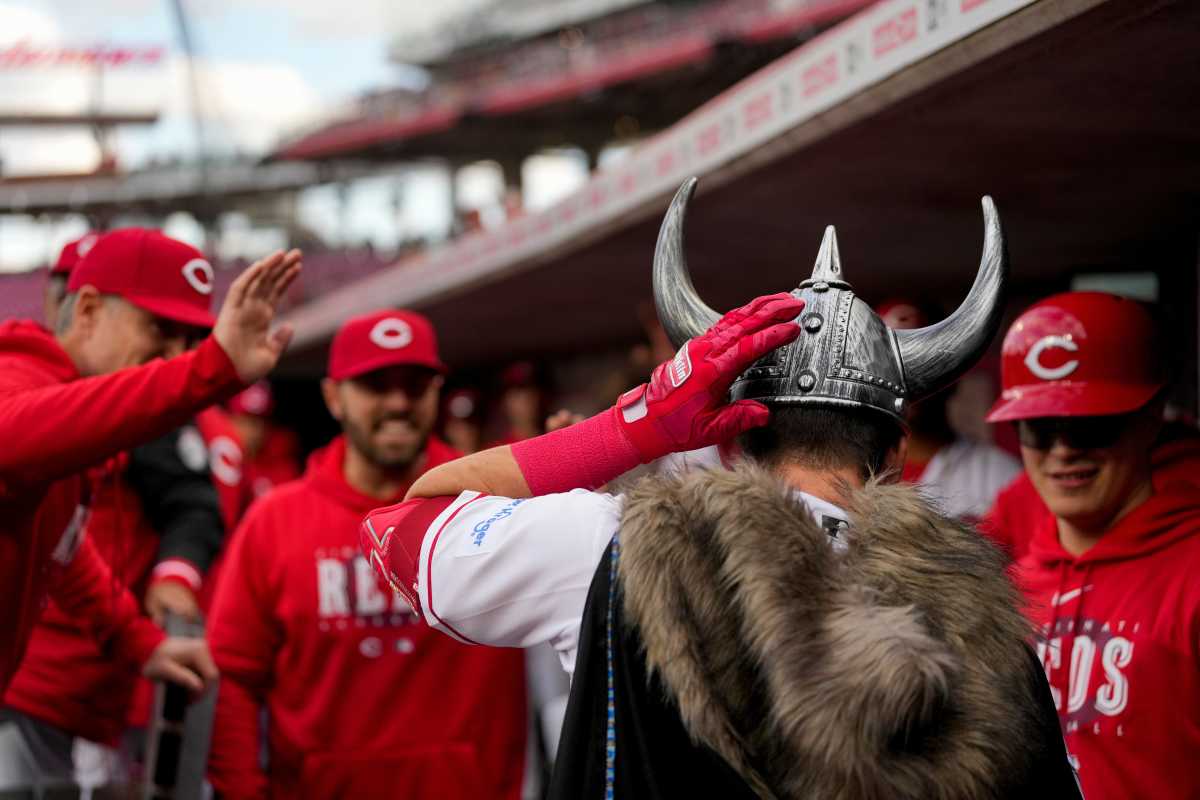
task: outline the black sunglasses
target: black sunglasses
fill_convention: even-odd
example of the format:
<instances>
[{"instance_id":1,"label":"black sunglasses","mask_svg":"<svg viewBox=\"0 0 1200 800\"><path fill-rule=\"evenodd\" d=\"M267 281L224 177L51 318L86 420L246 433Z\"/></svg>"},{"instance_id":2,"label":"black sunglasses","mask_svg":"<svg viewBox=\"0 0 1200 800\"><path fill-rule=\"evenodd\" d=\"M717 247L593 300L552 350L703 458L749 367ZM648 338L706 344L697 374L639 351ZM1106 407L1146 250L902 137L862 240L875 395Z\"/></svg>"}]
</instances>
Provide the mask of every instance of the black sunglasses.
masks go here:
<instances>
[{"instance_id":1,"label":"black sunglasses","mask_svg":"<svg viewBox=\"0 0 1200 800\"><path fill-rule=\"evenodd\" d=\"M1074 449L1087 450L1111 447L1118 441L1134 418L1133 414L1059 418L1039 418L1016 421L1018 437L1022 446L1038 450L1050 450L1057 440Z\"/></svg>"}]
</instances>

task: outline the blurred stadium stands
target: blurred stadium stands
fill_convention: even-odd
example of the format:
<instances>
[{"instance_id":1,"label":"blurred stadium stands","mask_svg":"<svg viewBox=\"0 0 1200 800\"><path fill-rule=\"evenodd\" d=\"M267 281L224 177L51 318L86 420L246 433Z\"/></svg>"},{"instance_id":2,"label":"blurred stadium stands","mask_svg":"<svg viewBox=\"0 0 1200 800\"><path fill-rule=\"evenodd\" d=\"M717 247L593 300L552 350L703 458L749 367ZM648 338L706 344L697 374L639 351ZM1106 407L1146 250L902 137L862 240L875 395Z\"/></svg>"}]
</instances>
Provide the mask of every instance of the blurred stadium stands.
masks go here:
<instances>
[{"instance_id":1,"label":"blurred stadium stands","mask_svg":"<svg viewBox=\"0 0 1200 800\"><path fill-rule=\"evenodd\" d=\"M502 117L570 100L579 102L570 114L577 117L590 107L586 122L565 134L565 141L586 141L598 134L611 139L613 132L596 131L595 108L613 120L623 115L635 116L643 133L662 126L825 26L871 4L871 0L720 0L696 3L652 3L523 38L459 42L459 47L423 60L396 49L396 57L421 62L433 75L425 91L397 90L369 94L334 116L342 118L292 135L275 151L274 159L302 159L382 155L401 149L449 154L479 147L461 128L472 117ZM675 76L665 85L660 76L691 67L696 74ZM506 135L528 140L537 132L505 129ZM670 91L651 97L644 95L670 85ZM505 13L502 4L493 13Z\"/></svg>"}]
</instances>

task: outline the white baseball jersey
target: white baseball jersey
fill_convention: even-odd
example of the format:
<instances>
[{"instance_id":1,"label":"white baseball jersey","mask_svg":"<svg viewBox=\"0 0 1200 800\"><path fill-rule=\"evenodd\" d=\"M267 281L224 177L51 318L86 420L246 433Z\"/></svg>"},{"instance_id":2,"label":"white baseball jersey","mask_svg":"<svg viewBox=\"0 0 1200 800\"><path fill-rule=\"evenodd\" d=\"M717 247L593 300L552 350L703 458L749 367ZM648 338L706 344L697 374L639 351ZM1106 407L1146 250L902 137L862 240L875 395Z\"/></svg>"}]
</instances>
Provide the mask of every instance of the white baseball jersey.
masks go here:
<instances>
[{"instance_id":1,"label":"white baseball jersey","mask_svg":"<svg viewBox=\"0 0 1200 800\"><path fill-rule=\"evenodd\" d=\"M997 494L1021 472L1022 464L1010 455L991 444L960 439L938 451L929 462L918 482L930 498L935 501L947 516L969 519L981 519L993 505Z\"/></svg>"},{"instance_id":2,"label":"white baseball jersey","mask_svg":"<svg viewBox=\"0 0 1200 800\"><path fill-rule=\"evenodd\" d=\"M431 626L465 643L525 648L549 641L568 674L573 674L584 607L596 567L619 526L625 496L577 490L521 500L465 491L431 523L423 539L417 573L417 593L423 618ZM821 499L797 492L797 497L834 534L829 519L844 525L846 513Z\"/></svg>"}]
</instances>

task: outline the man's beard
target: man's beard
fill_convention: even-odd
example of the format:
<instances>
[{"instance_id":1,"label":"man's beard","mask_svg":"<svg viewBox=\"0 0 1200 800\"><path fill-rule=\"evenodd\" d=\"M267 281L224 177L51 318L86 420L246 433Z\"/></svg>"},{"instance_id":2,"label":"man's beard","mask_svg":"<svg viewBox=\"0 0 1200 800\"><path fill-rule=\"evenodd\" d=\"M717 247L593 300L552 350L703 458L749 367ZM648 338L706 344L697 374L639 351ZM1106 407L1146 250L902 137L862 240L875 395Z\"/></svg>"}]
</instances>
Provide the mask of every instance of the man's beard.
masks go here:
<instances>
[{"instance_id":1,"label":"man's beard","mask_svg":"<svg viewBox=\"0 0 1200 800\"><path fill-rule=\"evenodd\" d=\"M342 421L342 426L351 446L371 464L380 469L390 471L401 471L410 467L425 451L431 432L431 427L420 428L412 417L397 418L408 423L418 433L418 438L412 445L398 449L384 450L373 444L370 431L347 419ZM380 425L392 418L385 418L375 424Z\"/></svg>"}]
</instances>

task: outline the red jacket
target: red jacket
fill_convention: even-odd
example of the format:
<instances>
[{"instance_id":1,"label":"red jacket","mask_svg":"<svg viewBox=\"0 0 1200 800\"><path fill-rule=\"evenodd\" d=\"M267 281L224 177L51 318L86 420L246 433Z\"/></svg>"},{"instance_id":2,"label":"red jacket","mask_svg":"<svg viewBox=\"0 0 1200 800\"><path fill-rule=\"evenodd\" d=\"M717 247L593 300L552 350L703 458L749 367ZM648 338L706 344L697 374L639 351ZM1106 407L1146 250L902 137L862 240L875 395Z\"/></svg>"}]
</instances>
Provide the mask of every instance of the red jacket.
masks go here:
<instances>
[{"instance_id":1,"label":"red jacket","mask_svg":"<svg viewBox=\"0 0 1200 800\"><path fill-rule=\"evenodd\" d=\"M207 447L210 471L218 496L227 534L231 534L254 498L247 471L241 441L227 413L222 408L214 406L201 411L196 417L195 423Z\"/></svg>"},{"instance_id":2,"label":"red jacket","mask_svg":"<svg viewBox=\"0 0 1200 800\"><path fill-rule=\"evenodd\" d=\"M980 530L1008 553L1017 562L1027 553L1034 534L1051 516L1026 473L1023 472L998 494L994 505L980 525ZM1193 430L1177 431L1177 437L1156 446L1152 453L1153 480L1157 489L1175 482L1186 482L1200 488L1200 436Z\"/></svg>"},{"instance_id":3,"label":"red jacket","mask_svg":"<svg viewBox=\"0 0 1200 800\"><path fill-rule=\"evenodd\" d=\"M357 526L366 513L386 501L360 494L343 479L344 438L313 454L303 479L280 487L254 505L230 543L209 626L209 642L222 675L209 765L213 785L228 798L290 798L415 797L443 800L516 800L521 794L527 721L522 651L463 646L421 624L401 598L381 591L372 568L359 552ZM259 707L268 710L269 771L259 768ZM458 454L437 439L429 440L427 467L448 461Z\"/></svg>"},{"instance_id":4,"label":"red jacket","mask_svg":"<svg viewBox=\"0 0 1200 800\"><path fill-rule=\"evenodd\" d=\"M225 528L225 536L221 551L203 576L203 584L197 596L201 608L207 613L210 609L224 559L225 549L235 529L256 497L249 463L245 457L242 443L227 412L222 408L213 406L196 416L196 425L206 444L213 484L217 491Z\"/></svg>"},{"instance_id":5,"label":"red jacket","mask_svg":"<svg viewBox=\"0 0 1200 800\"><path fill-rule=\"evenodd\" d=\"M29 320L0 323L0 496L0 609L0 688L6 687L21 660L29 635L49 592L63 610L89 627L116 656L141 663L163 638L150 622L139 616L137 604L127 592L115 590L112 576L90 543L81 536L90 484L83 472L130 447L170 431L201 408L237 390L241 384L230 360L211 337L191 354L84 380L50 332Z\"/></svg>"},{"instance_id":6,"label":"red jacket","mask_svg":"<svg viewBox=\"0 0 1200 800\"><path fill-rule=\"evenodd\" d=\"M1200 498L1192 485L1172 483L1123 518L1081 557L1072 557L1060 547L1053 517L1037 529L1028 554L1018 563L1017 576L1031 603L1031 614L1042 631L1038 646L1071 754L1087 799L1200 797L1200 659Z\"/></svg>"},{"instance_id":7,"label":"red jacket","mask_svg":"<svg viewBox=\"0 0 1200 800\"><path fill-rule=\"evenodd\" d=\"M23 661L3 696L4 704L74 735L115 747L128 724L145 726L152 703L152 684L98 646L75 619L51 601L35 624ZM155 529L145 513L137 488L121 474L100 482L92 496L91 513L85 532L119 583L112 588L127 587L134 598L143 598L150 583L156 580L178 580L196 592L200 587L179 576L188 573L203 576L203 566L176 556L161 562L162 531ZM228 478L240 452L235 443L213 444L216 437L230 434L204 410L195 418L210 452L211 480L220 492L222 473ZM165 565L172 568L161 578L160 569Z\"/></svg>"},{"instance_id":8,"label":"red jacket","mask_svg":"<svg viewBox=\"0 0 1200 800\"><path fill-rule=\"evenodd\" d=\"M290 430L273 425L269 425L264 442L259 453L247 462L247 480L254 498L262 497L277 486L295 479L299 475L298 462L298 441L294 433Z\"/></svg>"},{"instance_id":9,"label":"red jacket","mask_svg":"<svg viewBox=\"0 0 1200 800\"><path fill-rule=\"evenodd\" d=\"M32 630L23 661L3 694L4 704L77 736L115 747L125 727L126 713L139 672L113 657L82 630L73 615L54 602L49 602ZM92 511L85 533L114 576L102 590L119 597L127 588L134 598L143 598L161 539L143 515L137 493L118 475L99 483L92 497Z\"/></svg>"}]
</instances>

